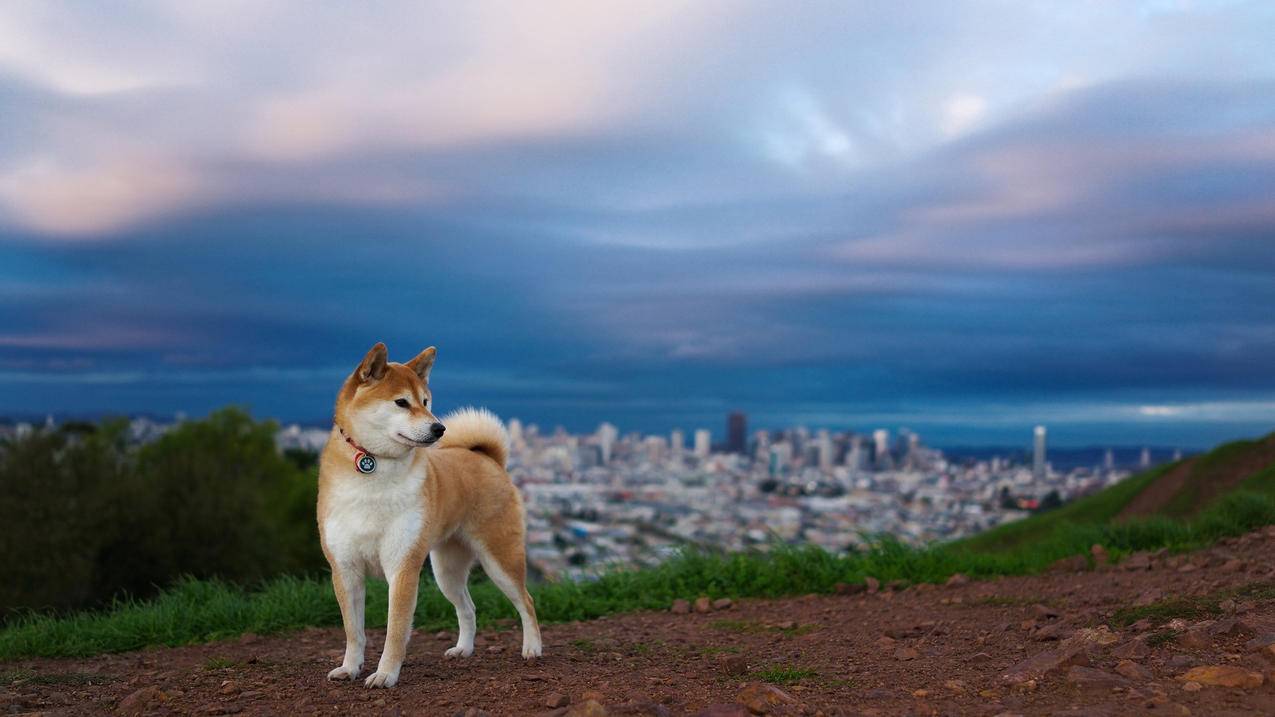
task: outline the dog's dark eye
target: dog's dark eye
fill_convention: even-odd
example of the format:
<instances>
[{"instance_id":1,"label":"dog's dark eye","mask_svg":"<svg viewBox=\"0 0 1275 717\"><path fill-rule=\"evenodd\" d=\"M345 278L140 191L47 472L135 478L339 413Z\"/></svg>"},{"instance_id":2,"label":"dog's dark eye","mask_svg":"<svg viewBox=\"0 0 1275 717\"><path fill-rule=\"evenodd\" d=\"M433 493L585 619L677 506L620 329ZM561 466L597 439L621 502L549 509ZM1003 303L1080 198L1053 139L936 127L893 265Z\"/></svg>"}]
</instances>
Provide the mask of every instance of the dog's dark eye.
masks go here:
<instances>
[{"instance_id":1,"label":"dog's dark eye","mask_svg":"<svg viewBox=\"0 0 1275 717\"><path fill-rule=\"evenodd\" d=\"M405 399L401 398L396 400L395 399L395 404L400 407L405 408L409 408L410 406L409 402Z\"/></svg>"},{"instance_id":2,"label":"dog's dark eye","mask_svg":"<svg viewBox=\"0 0 1275 717\"><path fill-rule=\"evenodd\" d=\"M424 398L423 400L422 398L422 406L427 407L429 403L429 399L428 398Z\"/></svg>"}]
</instances>

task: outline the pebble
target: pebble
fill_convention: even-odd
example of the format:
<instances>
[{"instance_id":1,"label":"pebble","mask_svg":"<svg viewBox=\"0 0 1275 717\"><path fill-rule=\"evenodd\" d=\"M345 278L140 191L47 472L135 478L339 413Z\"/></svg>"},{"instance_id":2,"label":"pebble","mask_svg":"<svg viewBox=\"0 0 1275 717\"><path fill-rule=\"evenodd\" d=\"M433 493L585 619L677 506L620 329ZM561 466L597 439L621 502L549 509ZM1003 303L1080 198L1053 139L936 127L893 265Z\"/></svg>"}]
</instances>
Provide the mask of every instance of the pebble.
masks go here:
<instances>
[{"instance_id":1,"label":"pebble","mask_svg":"<svg viewBox=\"0 0 1275 717\"><path fill-rule=\"evenodd\" d=\"M1145 667L1131 660L1126 659L1120 661L1115 668L1115 672L1129 679L1143 681L1151 679L1152 675Z\"/></svg>"},{"instance_id":2,"label":"pebble","mask_svg":"<svg viewBox=\"0 0 1275 717\"><path fill-rule=\"evenodd\" d=\"M709 597L705 596L699 596L694 603L694 611L702 614L711 612L713 609L712 603Z\"/></svg>"},{"instance_id":3,"label":"pebble","mask_svg":"<svg viewBox=\"0 0 1275 717\"><path fill-rule=\"evenodd\" d=\"M1265 680L1261 673L1252 671L1234 665L1210 665L1192 668L1177 679L1208 685L1247 689L1251 689L1262 686Z\"/></svg>"},{"instance_id":4,"label":"pebble","mask_svg":"<svg viewBox=\"0 0 1275 717\"><path fill-rule=\"evenodd\" d=\"M724 597L713 601L712 606L713 610L725 610L730 609L733 605L733 601L729 598Z\"/></svg>"},{"instance_id":5,"label":"pebble","mask_svg":"<svg viewBox=\"0 0 1275 717\"><path fill-rule=\"evenodd\" d=\"M550 709L554 709L566 706L570 701L569 697L561 693L554 692L547 695L544 701L544 705Z\"/></svg>"},{"instance_id":6,"label":"pebble","mask_svg":"<svg viewBox=\"0 0 1275 717\"><path fill-rule=\"evenodd\" d=\"M675 614L689 614L690 610L690 604L687 600L679 599L674 601L671 607L671 612Z\"/></svg>"},{"instance_id":7,"label":"pebble","mask_svg":"<svg viewBox=\"0 0 1275 717\"><path fill-rule=\"evenodd\" d=\"M968 584L970 581L968 577L960 573L955 573L947 579L944 586L951 587L959 587Z\"/></svg>"}]
</instances>

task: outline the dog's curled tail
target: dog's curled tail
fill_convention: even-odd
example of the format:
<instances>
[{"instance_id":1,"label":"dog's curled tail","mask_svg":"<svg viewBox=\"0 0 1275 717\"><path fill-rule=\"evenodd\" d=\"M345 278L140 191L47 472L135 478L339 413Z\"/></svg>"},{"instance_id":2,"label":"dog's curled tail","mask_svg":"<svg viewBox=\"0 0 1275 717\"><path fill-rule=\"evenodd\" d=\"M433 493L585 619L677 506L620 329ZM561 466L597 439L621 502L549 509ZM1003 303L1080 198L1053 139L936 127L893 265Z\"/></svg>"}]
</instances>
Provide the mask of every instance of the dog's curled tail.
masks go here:
<instances>
[{"instance_id":1,"label":"dog's curled tail","mask_svg":"<svg viewBox=\"0 0 1275 717\"><path fill-rule=\"evenodd\" d=\"M461 448L482 453L496 461L503 469L507 464L510 440L508 433L499 418L486 409L467 407L455 411L440 419L447 429L437 444L439 448Z\"/></svg>"}]
</instances>

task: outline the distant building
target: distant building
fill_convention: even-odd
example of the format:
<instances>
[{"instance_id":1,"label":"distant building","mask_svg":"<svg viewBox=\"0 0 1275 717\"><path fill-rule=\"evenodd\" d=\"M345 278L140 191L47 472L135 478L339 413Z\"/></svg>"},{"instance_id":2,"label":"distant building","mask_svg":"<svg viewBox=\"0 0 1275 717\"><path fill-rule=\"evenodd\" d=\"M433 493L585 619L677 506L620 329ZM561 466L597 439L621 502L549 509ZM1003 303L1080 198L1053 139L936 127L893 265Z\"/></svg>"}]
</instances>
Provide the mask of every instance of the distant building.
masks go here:
<instances>
[{"instance_id":1,"label":"distant building","mask_svg":"<svg viewBox=\"0 0 1275 717\"><path fill-rule=\"evenodd\" d=\"M875 467L879 470L888 470L893 468L893 461L890 452L890 435L888 429L878 429L873 432L873 442Z\"/></svg>"},{"instance_id":2,"label":"distant building","mask_svg":"<svg viewBox=\"0 0 1275 717\"><path fill-rule=\"evenodd\" d=\"M613 425L607 422L603 422L598 428L595 435L598 444L601 450L601 464L606 465L610 463L612 455L613 447L618 436L618 429Z\"/></svg>"},{"instance_id":3,"label":"distant building","mask_svg":"<svg viewBox=\"0 0 1275 717\"><path fill-rule=\"evenodd\" d=\"M710 455L711 449L711 434L709 430L705 429L697 429L694 434L694 454L701 458L706 458Z\"/></svg>"},{"instance_id":4,"label":"distant building","mask_svg":"<svg viewBox=\"0 0 1275 717\"><path fill-rule=\"evenodd\" d=\"M1103 467L1105 472L1109 473L1113 472L1115 468L1114 453L1112 449L1108 448L1105 452L1104 457L1104 462Z\"/></svg>"},{"instance_id":5,"label":"distant building","mask_svg":"<svg viewBox=\"0 0 1275 717\"><path fill-rule=\"evenodd\" d=\"M1151 466L1151 457L1149 448L1144 447L1141 452L1139 463L1139 467L1145 470Z\"/></svg>"},{"instance_id":6,"label":"distant building","mask_svg":"<svg viewBox=\"0 0 1275 717\"><path fill-rule=\"evenodd\" d=\"M1047 471L1046 455L1047 451L1046 443L1047 439L1046 427L1042 425L1037 425L1034 430L1034 439L1033 462L1032 472L1034 480L1041 481L1046 477Z\"/></svg>"},{"instance_id":7,"label":"distant building","mask_svg":"<svg viewBox=\"0 0 1275 717\"><path fill-rule=\"evenodd\" d=\"M831 437L829 433L826 429L820 429L816 435L815 443L817 450L817 459L819 468L824 471L830 471L833 464L833 447Z\"/></svg>"},{"instance_id":8,"label":"distant building","mask_svg":"<svg viewBox=\"0 0 1275 717\"><path fill-rule=\"evenodd\" d=\"M747 421L746 416L743 412L735 411L728 416L727 425L727 436L726 453L747 454Z\"/></svg>"},{"instance_id":9,"label":"distant building","mask_svg":"<svg viewBox=\"0 0 1275 717\"><path fill-rule=\"evenodd\" d=\"M680 429L674 429L670 435L670 450L674 458L680 458L684 451L684 432Z\"/></svg>"}]
</instances>

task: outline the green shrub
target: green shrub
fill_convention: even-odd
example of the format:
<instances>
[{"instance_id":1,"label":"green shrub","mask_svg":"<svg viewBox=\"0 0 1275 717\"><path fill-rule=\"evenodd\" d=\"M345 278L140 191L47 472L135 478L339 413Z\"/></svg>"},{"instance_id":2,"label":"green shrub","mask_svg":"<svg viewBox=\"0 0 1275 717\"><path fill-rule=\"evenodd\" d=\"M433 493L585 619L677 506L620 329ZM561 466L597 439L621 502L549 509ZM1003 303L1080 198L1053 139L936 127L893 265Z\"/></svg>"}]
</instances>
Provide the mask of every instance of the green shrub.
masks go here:
<instances>
[{"instance_id":1,"label":"green shrub","mask_svg":"<svg viewBox=\"0 0 1275 717\"><path fill-rule=\"evenodd\" d=\"M38 431L0 446L0 490L6 499L0 502L0 613L8 617L20 610L60 611L101 605L120 595L149 596L183 575L249 584L283 573L301 574L325 568L313 514L317 488L314 470L304 471L274 448L275 424L254 421L241 410L225 409L201 421L185 422L158 440L137 450L125 446L123 420L59 431Z\"/></svg>"}]
</instances>

